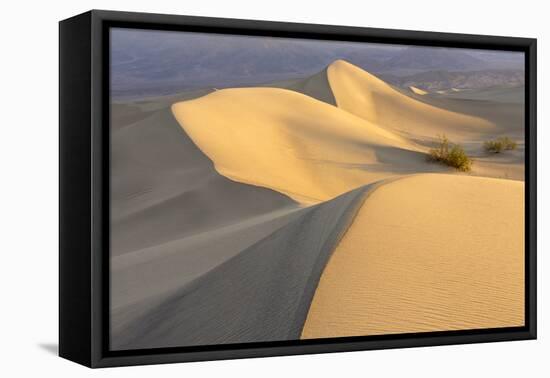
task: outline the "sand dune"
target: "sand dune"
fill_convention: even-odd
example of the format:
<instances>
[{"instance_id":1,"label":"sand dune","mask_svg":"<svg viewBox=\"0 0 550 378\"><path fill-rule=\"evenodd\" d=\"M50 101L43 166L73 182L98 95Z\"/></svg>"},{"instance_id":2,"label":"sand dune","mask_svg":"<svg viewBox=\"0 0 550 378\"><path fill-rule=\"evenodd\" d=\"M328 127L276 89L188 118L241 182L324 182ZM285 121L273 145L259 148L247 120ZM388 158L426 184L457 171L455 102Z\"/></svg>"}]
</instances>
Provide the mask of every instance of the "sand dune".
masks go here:
<instances>
[{"instance_id":1,"label":"sand dune","mask_svg":"<svg viewBox=\"0 0 550 378\"><path fill-rule=\"evenodd\" d=\"M452 168L426 162L426 153L434 137L441 133L462 144L475 158L473 174L523 180L522 103L508 100L518 98L519 90L503 90L502 101L486 100L500 90L436 95L414 88L398 90L365 71L343 61L336 61L314 76L255 88L209 89L112 106L111 253L111 348L125 349L265 341L523 325L523 182L422 172L453 173ZM502 134L519 140L519 150L496 155L483 152L483 141Z\"/></svg>"},{"instance_id":2,"label":"sand dune","mask_svg":"<svg viewBox=\"0 0 550 378\"><path fill-rule=\"evenodd\" d=\"M111 258L111 332L116 335L133 321L147 313L164 300L172 293L205 274L214 267L234 257L242 251L290 222L301 214L301 208L291 208L246 218L226 226L214 227L209 230L141 249L135 250ZM182 229L182 235L187 233Z\"/></svg>"},{"instance_id":3,"label":"sand dune","mask_svg":"<svg viewBox=\"0 0 550 378\"><path fill-rule=\"evenodd\" d=\"M343 60L338 60L330 64L327 68L312 76L304 79L271 84L275 87L290 89L338 107L394 132L423 141L432 140L438 135L444 133L456 141L462 142L477 138L482 135L494 132L501 119L492 119L491 114L498 116L498 111L491 112L491 104L485 104L485 112L480 115L470 111L470 104L463 102L458 107L448 108L444 102L434 103L422 100L429 92L415 87L409 87L410 93L393 87L375 76ZM459 95L458 91L451 91Z\"/></svg>"},{"instance_id":4,"label":"sand dune","mask_svg":"<svg viewBox=\"0 0 550 378\"><path fill-rule=\"evenodd\" d=\"M525 86L517 86L515 87L495 87L478 89L456 90L446 95L452 98L471 100L495 102L499 102L513 104L523 104L525 100Z\"/></svg>"},{"instance_id":5,"label":"sand dune","mask_svg":"<svg viewBox=\"0 0 550 378\"><path fill-rule=\"evenodd\" d=\"M380 186L370 194L332 256L321 278L302 334L303 338L329 337L519 326L524 325L524 186L522 182L484 178L434 174L409 176Z\"/></svg>"},{"instance_id":6,"label":"sand dune","mask_svg":"<svg viewBox=\"0 0 550 378\"><path fill-rule=\"evenodd\" d=\"M524 86L508 87L496 87L477 89L466 89L452 88L431 93L416 87L401 88L391 86L365 71L341 60L335 62L316 74L305 78L272 83L262 87L273 87L293 90L332 105L337 105L334 92L340 86L347 91L345 85L338 85L339 81L346 81L354 83L355 79L348 80L348 76L358 76L361 81L350 86L350 92L345 94L356 98L349 102L359 102L359 107L364 107L360 102L369 99L379 101L374 107L394 102L399 105L383 111L386 115L394 113L392 117L400 117L395 123L409 124L412 120L402 116L403 108L418 119L418 112L431 111L419 117L424 121L427 115L432 125L436 124L435 134L418 134L416 126L414 130L396 129L408 138L423 144L433 141L437 135L445 133L456 142L469 143L477 139L506 135L523 140L524 128ZM377 113L365 116L372 121ZM329 71L333 72L332 85L329 80ZM410 112L411 105L417 111ZM333 74L339 70L343 74ZM429 114L438 108L432 116ZM429 106L418 105L419 102ZM376 123L381 127L385 124ZM480 124L485 127L477 128ZM353 106L348 107L353 111ZM466 118L460 116L472 116ZM442 115L446 117L437 118ZM375 97L371 92L376 93Z\"/></svg>"},{"instance_id":7,"label":"sand dune","mask_svg":"<svg viewBox=\"0 0 550 378\"><path fill-rule=\"evenodd\" d=\"M525 158L523 146L525 134L525 128L524 105L520 102L509 102L509 95L522 92L517 89L503 88L499 89L493 88L489 90L469 90L469 95L465 95L467 91L439 96L434 95L426 96L416 96L417 100L436 107L485 119L497 126L493 129L487 130L475 138L467 134L456 134L452 140L460 143L474 160L471 174L486 177L502 178L518 180L524 180ZM514 151L509 151L503 154L493 154L484 152L483 141L492 140L504 136L514 139L518 144L518 149ZM431 142L410 134L410 138L429 147ZM464 92L464 97L458 96ZM484 99L473 99L479 97Z\"/></svg>"},{"instance_id":8,"label":"sand dune","mask_svg":"<svg viewBox=\"0 0 550 378\"><path fill-rule=\"evenodd\" d=\"M388 84L369 73L345 61L339 60L329 66L327 72L330 85L338 107L378 125L397 132L424 138L432 138L439 134L445 133L450 137L458 140L475 136L494 128L495 125L483 119L435 107L416 100L398 91Z\"/></svg>"},{"instance_id":9,"label":"sand dune","mask_svg":"<svg viewBox=\"0 0 550 378\"><path fill-rule=\"evenodd\" d=\"M494 90L486 92L495 93L494 98L480 90L474 90L440 95L420 96L415 96L416 100L425 104L455 112L469 115L478 118L484 119L497 126L495 128L479 130L487 135L504 132L514 132L519 133L524 131L524 106L520 101L516 102L511 102L501 101L497 92L505 98L508 94L508 90L504 88L500 91ZM470 96L486 96L483 100L470 98Z\"/></svg>"},{"instance_id":10,"label":"sand dune","mask_svg":"<svg viewBox=\"0 0 550 378\"><path fill-rule=\"evenodd\" d=\"M398 174L443 170L440 166L426 163L425 156L417 146L394 133L340 109L296 92L274 88L240 88L221 90L196 100L180 102L172 106L176 119L199 148L213 161L218 172L235 181L266 187L285 194L299 202L309 204L329 199L365 184Z\"/></svg>"},{"instance_id":11,"label":"sand dune","mask_svg":"<svg viewBox=\"0 0 550 378\"><path fill-rule=\"evenodd\" d=\"M426 95L430 92L428 92L419 88L413 87L415 86L410 86L409 89L414 93L418 95Z\"/></svg>"},{"instance_id":12,"label":"sand dune","mask_svg":"<svg viewBox=\"0 0 550 378\"><path fill-rule=\"evenodd\" d=\"M193 143L181 129L168 108L154 112L150 117L120 129L112 134L111 214L112 218L112 254L115 255L160 244L200 232L287 207L296 206L295 202L286 196L271 190L236 183L218 174L212 163Z\"/></svg>"},{"instance_id":13,"label":"sand dune","mask_svg":"<svg viewBox=\"0 0 550 378\"><path fill-rule=\"evenodd\" d=\"M212 265L209 271L172 292L161 301L157 302L151 310L128 322L116 332L113 344L114 349L150 348L189 345L205 345L299 339L305 319L321 273L330 255L354 216L369 188L363 187L329 201L301 210L299 216L283 227L219 265Z\"/></svg>"},{"instance_id":14,"label":"sand dune","mask_svg":"<svg viewBox=\"0 0 550 378\"><path fill-rule=\"evenodd\" d=\"M501 136L507 136L516 140L521 144L524 138L524 116L522 100L524 90L520 87L510 88L492 88L480 90L460 90L454 87L440 95L433 93L427 97L426 91L415 91L410 88L406 90L393 87L362 70L343 61L337 61L315 75L304 79L275 83L270 86L289 89L302 93L332 105L336 104L328 75L328 71L334 71L340 65L344 74L333 75L333 87L338 88L338 82L347 81L346 77L354 74L362 79L362 85L352 85L349 92L363 101L369 98L375 108L384 109L384 116L391 118L389 124L393 131L398 133L417 144L426 152L432 147L438 135L445 134L454 142L462 144L475 159L472 174L482 176L523 180L524 176L524 161L523 154L515 154L513 162L505 156L493 156L485 154L483 150L483 141ZM411 129L401 127L393 128L392 124L412 125ZM423 131L414 120L418 120L422 123ZM374 119L376 114L372 112L370 120ZM389 127L382 122L381 127ZM363 109L363 103L358 106Z\"/></svg>"},{"instance_id":15,"label":"sand dune","mask_svg":"<svg viewBox=\"0 0 550 378\"><path fill-rule=\"evenodd\" d=\"M327 71L328 67L314 75L300 79L295 79L281 82L277 82L264 85L264 87L272 87L292 90L306 95L313 98L331 105L336 105L336 101L333 94L328 80Z\"/></svg>"},{"instance_id":16,"label":"sand dune","mask_svg":"<svg viewBox=\"0 0 550 378\"><path fill-rule=\"evenodd\" d=\"M157 112L170 107L174 102L193 99L210 93L212 89L202 89L200 90L192 90L175 95L161 96L143 99L131 101L119 101L111 103L111 127L114 131L130 125L139 121L143 120Z\"/></svg>"},{"instance_id":17,"label":"sand dune","mask_svg":"<svg viewBox=\"0 0 550 378\"><path fill-rule=\"evenodd\" d=\"M215 266L227 260L289 222L299 208L298 204L283 194L264 188L234 182L216 172L213 163L195 146L176 121L167 105L160 102L155 104L140 104L151 110L146 116L129 119L126 112L114 114L113 124L117 125L111 135L112 150L111 185L111 328L115 345L120 331L132 321L158 305L171 293Z\"/></svg>"}]
</instances>

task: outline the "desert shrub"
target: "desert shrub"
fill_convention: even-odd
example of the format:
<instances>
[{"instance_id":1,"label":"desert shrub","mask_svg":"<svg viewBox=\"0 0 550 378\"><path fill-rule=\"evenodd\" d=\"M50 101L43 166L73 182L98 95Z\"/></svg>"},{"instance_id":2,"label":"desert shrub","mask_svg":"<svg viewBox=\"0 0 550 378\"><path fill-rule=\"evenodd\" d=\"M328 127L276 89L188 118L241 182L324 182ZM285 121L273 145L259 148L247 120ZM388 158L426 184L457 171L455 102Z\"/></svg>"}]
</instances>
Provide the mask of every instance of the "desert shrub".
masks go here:
<instances>
[{"instance_id":1,"label":"desert shrub","mask_svg":"<svg viewBox=\"0 0 550 378\"><path fill-rule=\"evenodd\" d=\"M462 146L450 142L446 136L444 135L438 137L437 146L429 151L429 160L442 163L455 168L460 171L466 172L470 171L473 163L472 159L467 155Z\"/></svg>"},{"instance_id":2,"label":"desert shrub","mask_svg":"<svg viewBox=\"0 0 550 378\"><path fill-rule=\"evenodd\" d=\"M498 153L502 152L502 151L504 148L503 144L500 141L496 140L492 141L491 139L491 141L487 141L484 143L484 147L487 152Z\"/></svg>"},{"instance_id":3,"label":"desert shrub","mask_svg":"<svg viewBox=\"0 0 550 378\"><path fill-rule=\"evenodd\" d=\"M507 137L503 137L495 140L489 140L484 143L484 147L487 152L499 153L505 150L515 150L517 147L517 143L511 139Z\"/></svg>"}]
</instances>

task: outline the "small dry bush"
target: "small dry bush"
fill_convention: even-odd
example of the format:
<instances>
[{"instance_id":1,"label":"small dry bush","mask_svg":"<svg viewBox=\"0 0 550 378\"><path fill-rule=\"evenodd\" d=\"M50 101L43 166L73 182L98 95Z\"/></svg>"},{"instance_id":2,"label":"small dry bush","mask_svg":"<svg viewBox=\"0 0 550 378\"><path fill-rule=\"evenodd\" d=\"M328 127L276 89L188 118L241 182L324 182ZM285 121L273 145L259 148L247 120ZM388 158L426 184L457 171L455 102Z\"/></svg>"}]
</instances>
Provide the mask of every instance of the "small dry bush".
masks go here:
<instances>
[{"instance_id":1,"label":"small dry bush","mask_svg":"<svg viewBox=\"0 0 550 378\"><path fill-rule=\"evenodd\" d=\"M511 139L507 137L503 137L495 140L489 140L484 143L484 147L487 152L495 153L499 153L505 150L515 150L517 147L517 143Z\"/></svg>"},{"instance_id":2,"label":"small dry bush","mask_svg":"<svg viewBox=\"0 0 550 378\"><path fill-rule=\"evenodd\" d=\"M444 135L438 137L438 141L436 147L430 150L428 158L430 161L439 162L455 168L460 171L466 172L470 172L473 162L473 160L467 155L462 146L450 142L446 136Z\"/></svg>"}]
</instances>

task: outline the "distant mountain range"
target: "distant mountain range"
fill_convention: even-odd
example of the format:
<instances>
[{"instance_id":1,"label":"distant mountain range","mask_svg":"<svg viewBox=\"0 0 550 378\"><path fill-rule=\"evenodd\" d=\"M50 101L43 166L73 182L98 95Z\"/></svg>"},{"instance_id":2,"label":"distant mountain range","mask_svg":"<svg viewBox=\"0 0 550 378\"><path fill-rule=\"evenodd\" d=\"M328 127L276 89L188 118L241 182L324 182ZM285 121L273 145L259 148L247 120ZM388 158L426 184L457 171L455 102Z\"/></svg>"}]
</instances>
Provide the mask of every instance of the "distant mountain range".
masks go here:
<instances>
[{"instance_id":1,"label":"distant mountain range","mask_svg":"<svg viewBox=\"0 0 550 378\"><path fill-rule=\"evenodd\" d=\"M428 47L311 40L222 35L195 33L151 31L124 29L114 29L111 35L111 83L113 96L139 93L166 94L195 88L241 86L251 85L307 76L318 72L337 59L344 59L372 73L394 77L410 76L429 71L447 71L523 70L523 55L519 53Z\"/></svg>"},{"instance_id":2,"label":"distant mountain range","mask_svg":"<svg viewBox=\"0 0 550 378\"><path fill-rule=\"evenodd\" d=\"M390 83L402 87L409 87L411 86L430 91L439 90L444 90L452 88L461 89L477 89L495 87L514 87L524 85L525 77L523 70L483 70L479 71L431 71L423 72L403 77L389 74L382 74L378 76Z\"/></svg>"},{"instance_id":3,"label":"distant mountain range","mask_svg":"<svg viewBox=\"0 0 550 378\"><path fill-rule=\"evenodd\" d=\"M452 71L457 70L466 70L490 68L490 64L483 60L471 54L458 50L451 51L447 49L428 47L409 47L400 52L383 63L382 71L403 70L439 70L443 69Z\"/></svg>"}]
</instances>

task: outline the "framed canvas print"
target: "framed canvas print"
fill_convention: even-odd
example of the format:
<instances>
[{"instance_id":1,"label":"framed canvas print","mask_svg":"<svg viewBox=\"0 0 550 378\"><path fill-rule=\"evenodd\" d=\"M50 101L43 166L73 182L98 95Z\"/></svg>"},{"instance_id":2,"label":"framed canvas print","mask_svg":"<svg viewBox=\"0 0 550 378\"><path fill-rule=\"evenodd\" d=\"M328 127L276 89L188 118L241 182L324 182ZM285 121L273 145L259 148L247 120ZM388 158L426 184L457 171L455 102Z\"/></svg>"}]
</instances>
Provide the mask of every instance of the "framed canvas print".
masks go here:
<instances>
[{"instance_id":1,"label":"framed canvas print","mask_svg":"<svg viewBox=\"0 0 550 378\"><path fill-rule=\"evenodd\" d=\"M60 356L91 367L95 367L528 339L536 338L536 119L536 40L532 39L101 11L92 11L60 22Z\"/></svg>"}]
</instances>

